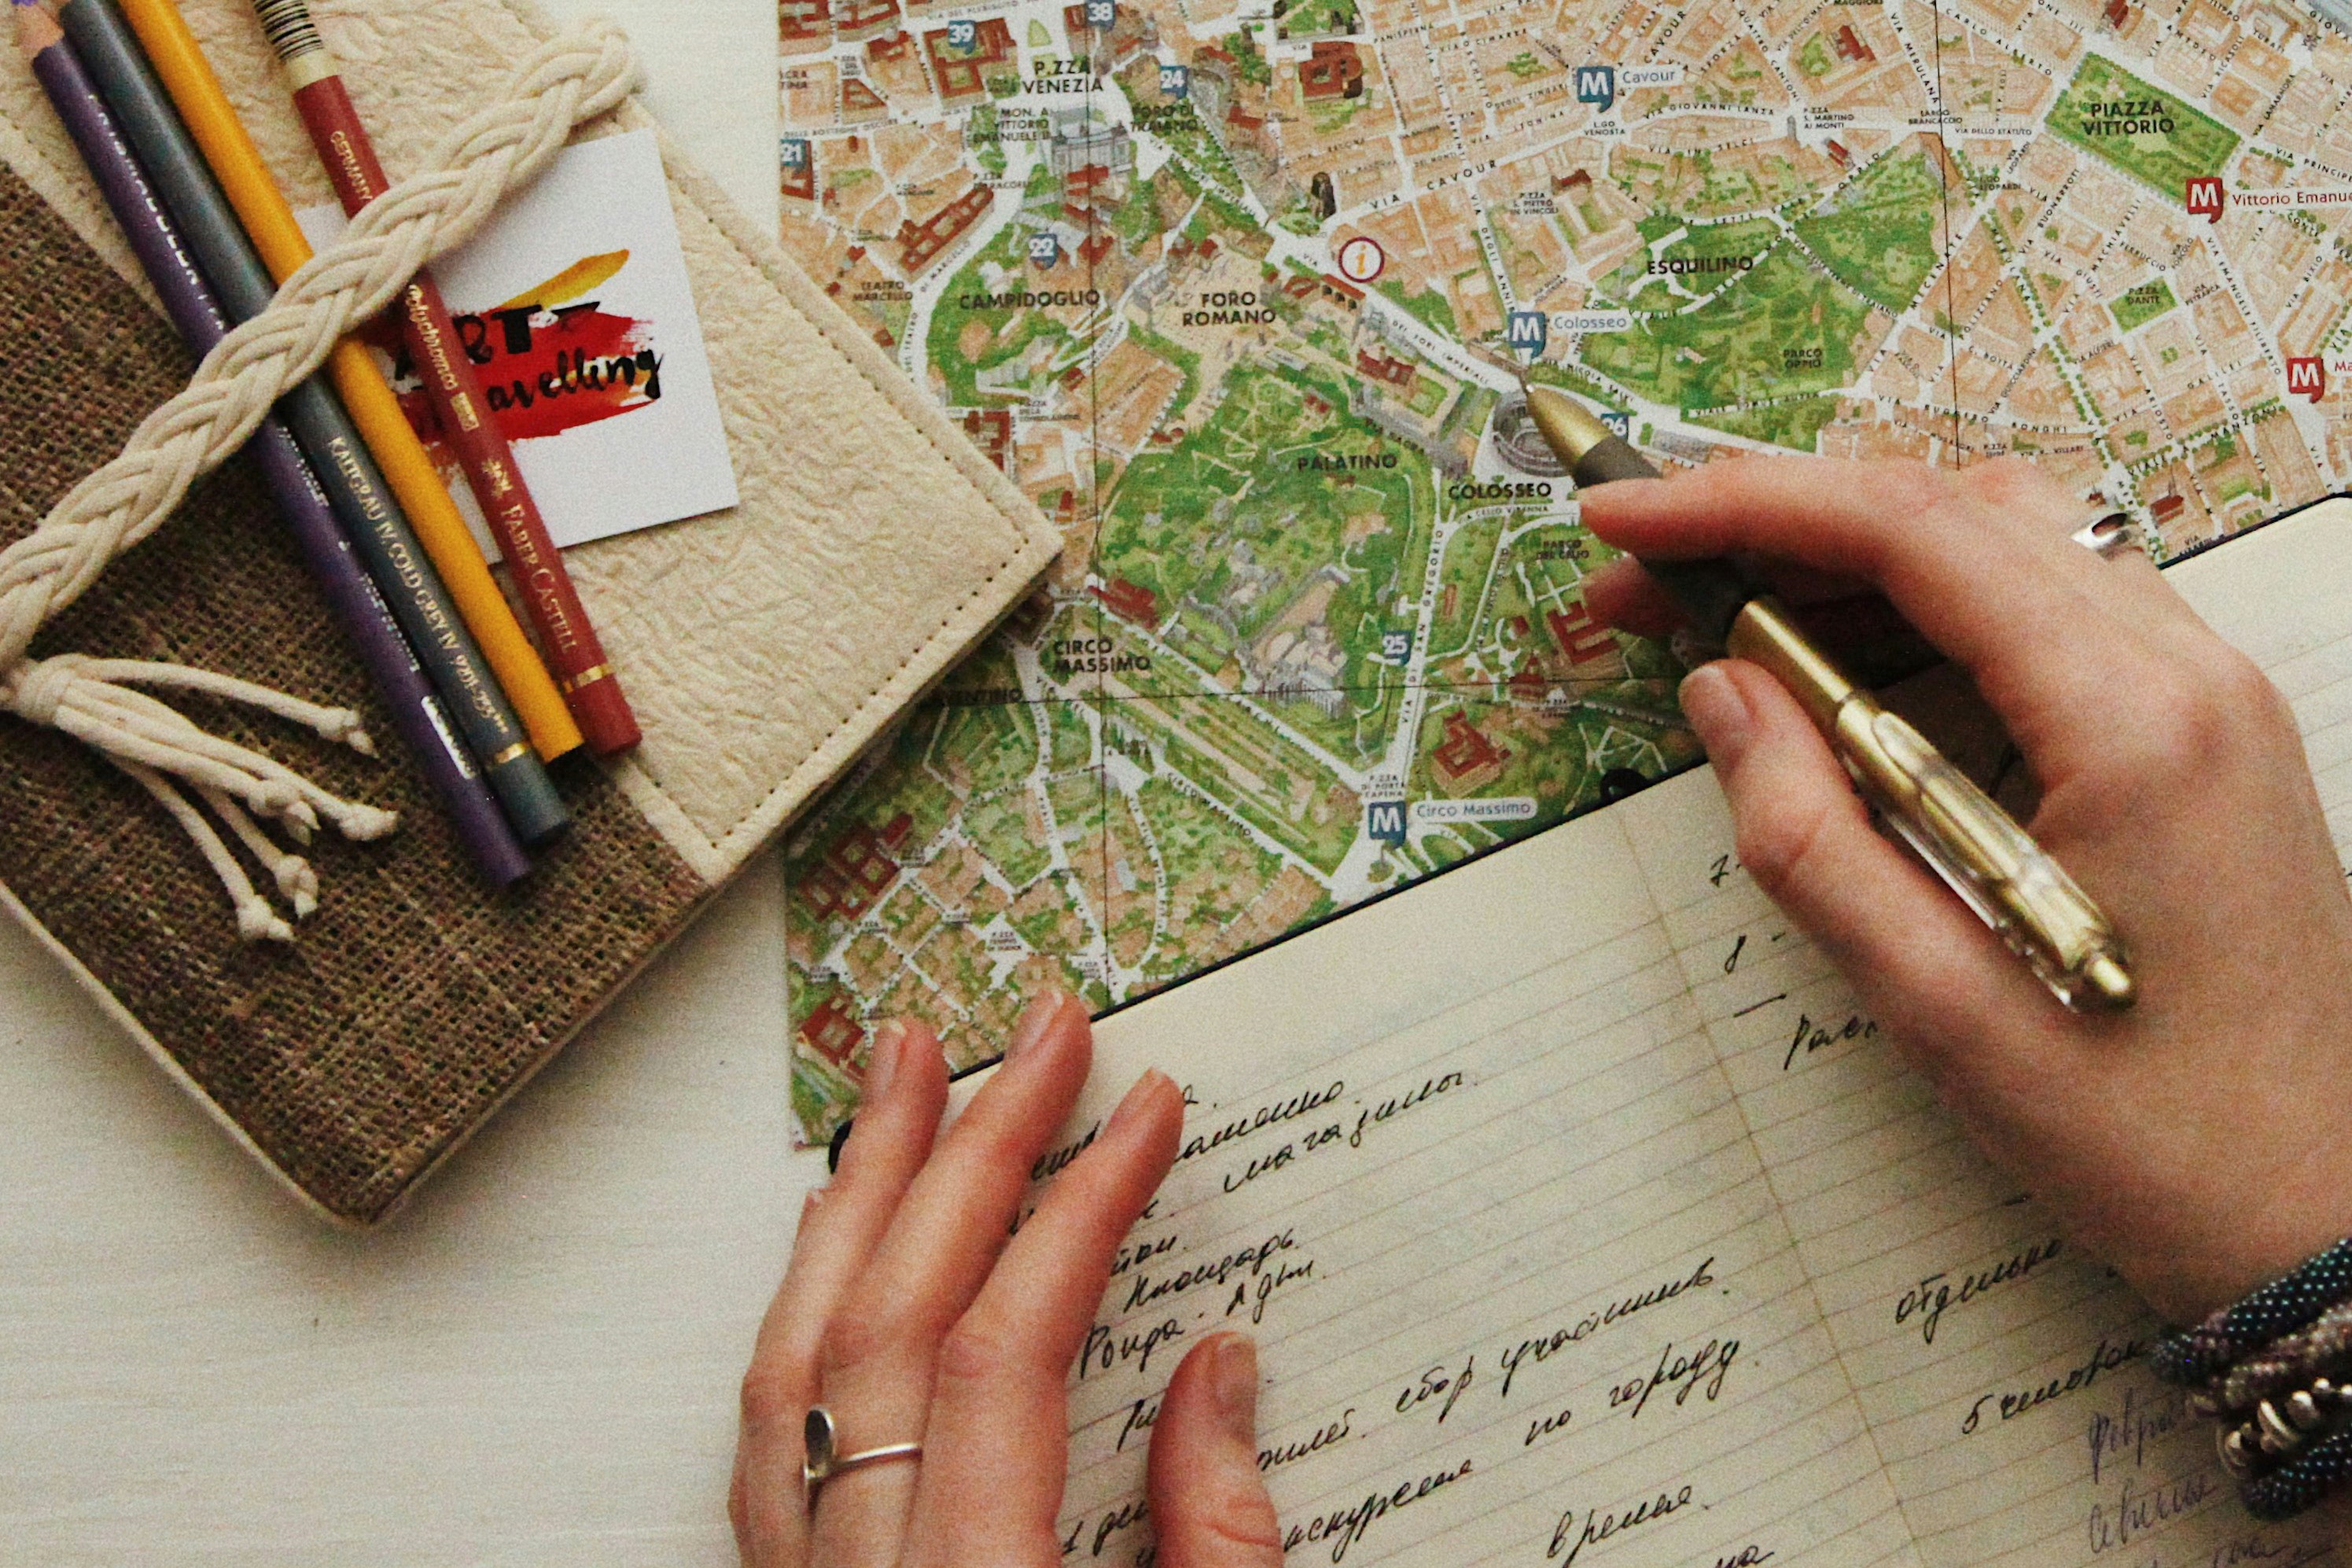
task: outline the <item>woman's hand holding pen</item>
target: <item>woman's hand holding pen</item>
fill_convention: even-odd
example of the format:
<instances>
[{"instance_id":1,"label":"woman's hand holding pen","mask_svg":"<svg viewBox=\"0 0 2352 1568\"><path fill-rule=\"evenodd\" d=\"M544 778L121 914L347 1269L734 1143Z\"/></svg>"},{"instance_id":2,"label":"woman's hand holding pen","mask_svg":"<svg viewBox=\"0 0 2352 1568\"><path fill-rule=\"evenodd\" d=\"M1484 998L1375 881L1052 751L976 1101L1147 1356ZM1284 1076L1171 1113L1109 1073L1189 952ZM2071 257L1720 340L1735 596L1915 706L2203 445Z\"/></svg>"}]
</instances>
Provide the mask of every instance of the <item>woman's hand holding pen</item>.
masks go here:
<instances>
[{"instance_id":1,"label":"woman's hand holding pen","mask_svg":"<svg viewBox=\"0 0 2352 1568\"><path fill-rule=\"evenodd\" d=\"M1819 733L1783 689L1755 665L1719 659L1690 676L1682 697L1731 801L1743 865L1838 964L1981 1144L2166 1315L2183 1321L2239 1296L2352 1229L2352 1147L2334 1133L2333 1108L2352 1073L2352 907L2291 711L2263 674L2200 621L2141 554L2102 559L2069 540L2080 509L2021 461L1946 473L1908 463L1829 466L1818 460L1764 458L1720 464L1670 480L1623 480L1583 492L1584 521L1608 544L1661 560L1732 554L1870 584L1967 673L2015 740L2042 792L2031 832L2105 908L2130 948L2142 995L2129 1014L2084 1016L2065 1010L1925 868L1877 833ZM1666 599L1630 559L1594 574L1588 601L1603 619L1653 633L1675 623Z\"/></svg>"}]
</instances>

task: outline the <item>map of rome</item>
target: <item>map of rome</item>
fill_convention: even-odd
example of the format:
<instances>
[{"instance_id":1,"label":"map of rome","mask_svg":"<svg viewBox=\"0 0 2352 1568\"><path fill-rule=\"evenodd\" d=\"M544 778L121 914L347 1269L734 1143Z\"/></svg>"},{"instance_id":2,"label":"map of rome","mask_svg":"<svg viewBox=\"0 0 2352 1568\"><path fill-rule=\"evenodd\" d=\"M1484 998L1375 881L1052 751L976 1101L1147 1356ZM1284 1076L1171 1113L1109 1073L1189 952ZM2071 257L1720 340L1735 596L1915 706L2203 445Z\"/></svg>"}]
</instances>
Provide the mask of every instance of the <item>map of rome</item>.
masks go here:
<instances>
[{"instance_id":1,"label":"map of rome","mask_svg":"<svg viewBox=\"0 0 2352 1568\"><path fill-rule=\"evenodd\" d=\"M1580 584L1600 554L1517 395L1522 373L1592 398L1662 463L1691 465L1772 449L1964 462L2032 453L2076 490L2135 510L2174 554L2351 480L2352 45L2293 0L781 0L783 234L789 250L1066 534L1060 567L982 651L797 829L787 848L796 1108L820 1137L854 1104L867 1037L883 1016L924 1016L968 1059L998 1049L1025 987L1050 979L1108 1007L1695 760L1674 708L1675 653L1594 625Z\"/></svg>"}]
</instances>

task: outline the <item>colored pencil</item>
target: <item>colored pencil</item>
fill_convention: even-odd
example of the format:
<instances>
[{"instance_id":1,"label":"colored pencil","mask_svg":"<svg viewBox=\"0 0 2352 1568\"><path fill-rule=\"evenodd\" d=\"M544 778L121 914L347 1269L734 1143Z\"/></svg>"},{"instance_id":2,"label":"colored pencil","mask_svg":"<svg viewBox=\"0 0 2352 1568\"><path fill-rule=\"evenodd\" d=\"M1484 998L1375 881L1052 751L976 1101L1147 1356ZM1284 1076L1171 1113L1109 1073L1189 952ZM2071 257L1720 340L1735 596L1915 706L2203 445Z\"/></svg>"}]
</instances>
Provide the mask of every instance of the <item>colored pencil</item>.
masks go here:
<instances>
[{"instance_id":1,"label":"colored pencil","mask_svg":"<svg viewBox=\"0 0 2352 1568\"><path fill-rule=\"evenodd\" d=\"M469 756L457 744L432 688L381 595L358 562L319 480L283 423L274 416L263 422L252 447L257 463L291 530L308 568L368 669L399 733L479 873L497 886L509 885L529 872L530 861ZM229 324L57 20L30 0L16 0L18 42L182 337L198 357L208 352L227 331Z\"/></svg>"},{"instance_id":2,"label":"colored pencil","mask_svg":"<svg viewBox=\"0 0 2352 1568\"><path fill-rule=\"evenodd\" d=\"M436 283L429 272L420 272L402 296L405 342L449 442L499 543L551 669L591 748L601 755L625 752L639 743L641 733L509 445L490 414L484 390ZM315 26L307 0L253 0L254 8L284 68L297 109L346 212L354 217L391 184L341 78L340 66Z\"/></svg>"},{"instance_id":3,"label":"colored pencil","mask_svg":"<svg viewBox=\"0 0 2352 1568\"><path fill-rule=\"evenodd\" d=\"M358 342L346 342L330 363L331 380L515 708L520 713L541 758L549 760L580 747L583 739L551 679L491 575L487 562L371 355ZM312 249L205 58L172 0L103 1L127 19L269 273L281 283L310 258Z\"/></svg>"},{"instance_id":4,"label":"colored pencil","mask_svg":"<svg viewBox=\"0 0 2352 1568\"><path fill-rule=\"evenodd\" d=\"M471 750L515 833L527 847L543 844L568 826L569 813L392 493L342 408L314 381L281 400L279 411L325 483L348 531ZM227 317L241 322L266 309L275 292L268 272L255 254L112 0L67 0L57 16L107 107L142 165Z\"/></svg>"}]
</instances>

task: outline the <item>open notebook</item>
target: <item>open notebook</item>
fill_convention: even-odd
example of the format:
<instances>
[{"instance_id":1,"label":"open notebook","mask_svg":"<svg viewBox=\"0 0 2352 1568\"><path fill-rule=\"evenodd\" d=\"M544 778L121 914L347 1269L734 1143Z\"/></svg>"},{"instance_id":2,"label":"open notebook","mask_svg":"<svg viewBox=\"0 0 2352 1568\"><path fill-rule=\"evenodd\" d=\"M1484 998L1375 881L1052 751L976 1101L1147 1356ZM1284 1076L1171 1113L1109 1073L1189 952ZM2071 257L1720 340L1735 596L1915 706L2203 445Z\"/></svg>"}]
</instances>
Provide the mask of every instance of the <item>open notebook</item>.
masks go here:
<instances>
[{"instance_id":1,"label":"open notebook","mask_svg":"<svg viewBox=\"0 0 2352 1568\"><path fill-rule=\"evenodd\" d=\"M1133 1563L1150 1541L1140 1502L1144 1447L1164 1379L1192 1342L1222 1325L1251 1328L1262 1349L1261 1455L1297 1563L1557 1565L2300 1562L2317 1532L2252 1525L2213 1458L2210 1433L2139 1361L2158 1327L2118 1281L2063 1241L2032 1201L1983 1163L1829 968L1739 870L1716 782L1701 770L1476 861L1106 1019L1091 1096L1068 1131L1079 1139L1147 1064L1174 1069L1193 1098L1185 1157L1127 1247L1072 1389L1074 1435L1065 1561ZM2297 705L2331 812L2352 792L2352 501L2339 500L2281 521L2176 567L2172 577L2206 616L2262 662Z\"/></svg>"}]
</instances>

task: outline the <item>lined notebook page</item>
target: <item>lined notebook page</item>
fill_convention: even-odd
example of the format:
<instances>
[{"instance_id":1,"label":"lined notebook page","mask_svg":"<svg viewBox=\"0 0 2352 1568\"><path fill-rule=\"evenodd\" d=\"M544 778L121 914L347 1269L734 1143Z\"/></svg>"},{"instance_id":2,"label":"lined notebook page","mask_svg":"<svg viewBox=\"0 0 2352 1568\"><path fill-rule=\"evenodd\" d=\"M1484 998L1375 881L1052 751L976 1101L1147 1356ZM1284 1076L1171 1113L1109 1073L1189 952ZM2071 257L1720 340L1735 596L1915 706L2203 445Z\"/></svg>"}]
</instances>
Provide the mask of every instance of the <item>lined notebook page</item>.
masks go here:
<instances>
[{"instance_id":1,"label":"lined notebook page","mask_svg":"<svg viewBox=\"0 0 2352 1568\"><path fill-rule=\"evenodd\" d=\"M2143 1370L2155 1325L2125 1289L2063 1241L2030 1199L1983 1164L1835 976L1740 872L1713 778L1698 772L1434 879L1118 1015L1100 1026L1096 1088L1069 1131L1075 1146L1145 1065L1173 1070L1191 1096L1184 1157L1126 1249L1072 1387L1073 1440L1065 1561L1137 1563L1149 1549L1141 1468L1160 1387L1189 1344L1223 1326L1249 1329L1262 1349L1261 1458L1297 1562L1634 1565L2292 1562L2318 1537L2248 1521L2211 1456L2210 1430ZM2298 707L2340 841L2352 820L2352 504L2331 503L2180 566L2175 578L2208 617L2263 661Z\"/></svg>"}]
</instances>

